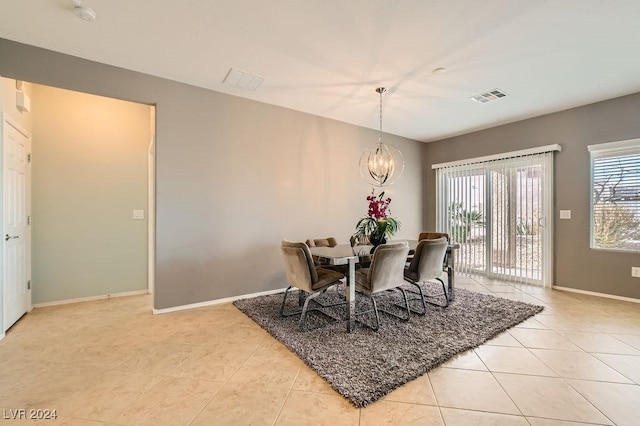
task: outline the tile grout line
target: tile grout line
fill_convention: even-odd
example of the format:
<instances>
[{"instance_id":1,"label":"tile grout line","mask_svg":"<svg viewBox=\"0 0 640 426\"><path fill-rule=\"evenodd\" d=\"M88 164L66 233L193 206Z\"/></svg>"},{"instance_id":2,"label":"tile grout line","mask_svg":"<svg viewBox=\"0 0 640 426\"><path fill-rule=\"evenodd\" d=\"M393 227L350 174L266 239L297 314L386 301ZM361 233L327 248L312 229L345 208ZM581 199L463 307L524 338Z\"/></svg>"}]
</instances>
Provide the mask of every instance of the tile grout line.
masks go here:
<instances>
[{"instance_id":1,"label":"tile grout line","mask_svg":"<svg viewBox=\"0 0 640 426\"><path fill-rule=\"evenodd\" d=\"M528 422L525 417L524 414L521 409L516 403L513 399L512 397L503 386L502 384L497 378L494 373L488 366L479 354L475 353L475 347L473 350L477 357L478 357L485 367L495 381L500 387L507 396L512 403L520 413L523 418Z\"/></svg>"},{"instance_id":2,"label":"tile grout line","mask_svg":"<svg viewBox=\"0 0 640 426\"><path fill-rule=\"evenodd\" d=\"M599 408L585 395L576 388L569 383L567 379L561 378L566 385L567 385L577 393L586 401L597 411L602 414L603 417L610 421L612 425L616 425L617 424ZM577 380L579 379L575 379L573 380Z\"/></svg>"},{"instance_id":3,"label":"tile grout line","mask_svg":"<svg viewBox=\"0 0 640 426\"><path fill-rule=\"evenodd\" d=\"M640 382L637 382L629 377L627 375L620 371L615 367L602 360L591 353L592 356L597 359L601 362L621 375L629 380L634 384L640 386ZM640 356L631 355L617 354L611 354L595 353L597 354L604 355L625 356L637 357L640 361ZM611 383L619 383L617 382L608 382ZM621 383L619 384L623 384L625 383Z\"/></svg>"},{"instance_id":4,"label":"tile grout line","mask_svg":"<svg viewBox=\"0 0 640 426\"><path fill-rule=\"evenodd\" d=\"M212 396L203 406L193 418L189 421L188 425L191 425L204 410L219 393L224 387L231 379L248 361L260 348L261 344L259 344L251 353L251 355L225 380L220 387ZM187 360L183 361L180 365L183 365L191 357L188 357ZM179 367L176 367L173 371Z\"/></svg>"},{"instance_id":5,"label":"tile grout line","mask_svg":"<svg viewBox=\"0 0 640 426\"><path fill-rule=\"evenodd\" d=\"M273 421L272 426L276 426L275 425L280 417L280 416L289 397L292 392L295 385L296 381L300 374L302 368L298 368L298 371L282 403L278 412Z\"/></svg>"}]
</instances>

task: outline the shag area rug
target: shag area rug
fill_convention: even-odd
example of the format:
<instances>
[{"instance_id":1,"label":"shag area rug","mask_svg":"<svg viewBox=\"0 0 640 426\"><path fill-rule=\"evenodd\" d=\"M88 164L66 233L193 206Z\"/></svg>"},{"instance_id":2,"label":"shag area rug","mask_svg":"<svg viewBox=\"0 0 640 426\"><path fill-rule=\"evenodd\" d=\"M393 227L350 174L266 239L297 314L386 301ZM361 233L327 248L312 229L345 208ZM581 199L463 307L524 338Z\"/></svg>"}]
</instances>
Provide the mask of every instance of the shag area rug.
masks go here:
<instances>
[{"instance_id":1,"label":"shag area rug","mask_svg":"<svg viewBox=\"0 0 640 426\"><path fill-rule=\"evenodd\" d=\"M404 384L424 374L457 354L478 346L541 311L543 307L456 288L456 299L446 308L428 305L426 316L411 315L410 321L404 322L380 312L380 329L375 332L358 323L354 332L347 333L345 322L340 320L346 317L346 304L321 310L330 316L310 311L306 320L308 331L299 331L298 326L299 315L283 318L278 315L283 293L234 301L234 305L296 354L331 385L334 389L358 407L364 407ZM401 293L394 291L375 296L379 307L397 313L403 312L395 305L402 303ZM326 293L316 299L325 305L345 298L330 288ZM297 291L290 291L287 301L287 312L299 310ZM364 311L371 309L371 302L363 295L357 295L357 310ZM357 316L360 321L371 324L374 317L370 313ZM428 289L435 292L442 287L435 285ZM411 307L420 307L418 300L413 300ZM309 307L318 307L312 300Z\"/></svg>"}]
</instances>

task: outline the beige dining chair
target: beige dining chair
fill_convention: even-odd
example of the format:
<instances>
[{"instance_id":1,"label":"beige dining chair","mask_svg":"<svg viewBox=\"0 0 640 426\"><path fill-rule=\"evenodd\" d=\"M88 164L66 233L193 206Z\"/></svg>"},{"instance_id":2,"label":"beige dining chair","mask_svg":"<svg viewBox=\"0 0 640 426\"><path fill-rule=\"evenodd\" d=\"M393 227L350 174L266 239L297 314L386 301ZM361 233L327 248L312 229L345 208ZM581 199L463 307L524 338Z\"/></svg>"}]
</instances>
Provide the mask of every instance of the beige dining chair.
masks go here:
<instances>
[{"instance_id":1,"label":"beige dining chair","mask_svg":"<svg viewBox=\"0 0 640 426\"><path fill-rule=\"evenodd\" d=\"M306 243L308 247L334 247L338 245L337 239L334 237L326 237L328 238L314 239L307 239ZM339 272L345 275L349 274L348 273L348 265L332 265L320 261L314 260L314 264L318 267L335 271Z\"/></svg>"},{"instance_id":2,"label":"beige dining chair","mask_svg":"<svg viewBox=\"0 0 640 426\"><path fill-rule=\"evenodd\" d=\"M364 268L356 271L356 291L365 295L371 300L373 306L372 310L360 312L356 312L356 317L361 314L374 311L375 317L375 326L368 326L375 331L379 330L380 323L379 310L407 322L410 318L410 310L406 293L400 286L404 284L403 270L409 249L407 242L399 242L380 245L376 248L373 254L370 268ZM397 290L402 294L407 312L406 318L384 310L378 309L375 296L378 292Z\"/></svg>"},{"instance_id":3,"label":"beige dining chair","mask_svg":"<svg viewBox=\"0 0 640 426\"><path fill-rule=\"evenodd\" d=\"M447 307L449 303L446 287L441 278L443 271L443 264L448 245L448 240L444 237L436 239L425 239L420 241L415 250L414 256L411 260L410 264L404 269L404 279L417 287L419 296L422 303L422 311L413 311L422 316L426 313L426 305L427 303L442 307ZM427 298L433 298L441 296L423 292L421 284L435 280L439 281L442 285L445 302L443 305L428 301Z\"/></svg>"},{"instance_id":4,"label":"beige dining chair","mask_svg":"<svg viewBox=\"0 0 640 426\"><path fill-rule=\"evenodd\" d=\"M306 244L310 247L334 247L338 244L336 238L332 237L326 237L328 238L314 239L308 239L306 240Z\"/></svg>"},{"instance_id":5,"label":"beige dining chair","mask_svg":"<svg viewBox=\"0 0 640 426\"><path fill-rule=\"evenodd\" d=\"M443 237L447 239L448 242L450 239L448 234L447 233L437 232L421 232L418 237L418 241L442 238Z\"/></svg>"},{"instance_id":6,"label":"beige dining chair","mask_svg":"<svg viewBox=\"0 0 640 426\"><path fill-rule=\"evenodd\" d=\"M418 237L418 241L426 240L430 240L442 238L446 238L447 242L450 243L450 237L448 233L438 232L421 232ZM443 264L443 270L446 272L449 266L448 257L450 253L446 252L444 257Z\"/></svg>"},{"instance_id":7,"label":"beige dining chair","mask_svg":"<svg viewBox=\"0 0 640 426\"><path fill-rule=\"evenodd\" d=\"M299 322L299 328L304 331L304 321L308 311L317 311L323 313L321 309L309 309L309 302L314 301L320 306L328 307L346 303L345 302L323 305L314 300L319 296L332 286L338 283L345 278L344 274L332 270L320 268L316 268L307 244L300 242L294 242L283 240L281 244L281 251L286 269L287 281L289 285L285 291L280 310L280 316L285 317L296 315L301 315ZM299 302L302 306L301 310L293 312L285 312L286 301L289 291L293 286L308 294L302 304L303 297L299 297Z\"/></svg>"}]
</instances>

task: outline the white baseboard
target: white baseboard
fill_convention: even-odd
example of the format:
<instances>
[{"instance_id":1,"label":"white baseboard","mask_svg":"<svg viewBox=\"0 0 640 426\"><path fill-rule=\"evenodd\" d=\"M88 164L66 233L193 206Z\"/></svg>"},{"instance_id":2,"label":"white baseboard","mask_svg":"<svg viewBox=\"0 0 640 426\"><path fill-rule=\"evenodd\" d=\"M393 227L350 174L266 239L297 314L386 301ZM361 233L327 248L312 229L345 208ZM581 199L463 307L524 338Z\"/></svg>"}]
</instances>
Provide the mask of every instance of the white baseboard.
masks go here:
<instances>
[{"instance_id":1,"label":"white baseboard","mask_svg":"<svg viewBox=\"0 0 640 426\"><path fill-rule=\"evenodd\" d=\"M4 340L5 335L4 331L3 333L0 334L0 342L3 338Z\"/></svg>"},{"instance_id":2,"label":"white baseboard","mask_svg":"<svg viewBox=\"0 0 640 426\"><path fill-rule=\"evenodd\" d=\"M209 306L225 303L232 302L238 300L260 296L265 295L275 294L284 292L287 288L280 288L282 289L271 290L263 292L248 294L226 298L213 300L185 305L182 305L169 308L159 309L153 309L153 314L161 314L204 307Z\"/></svg>"},{"instance_id":3,"label":"white baseboard","mask_svg":"<svg viewBox=\"0 0 640 426\"><path fill-rule=\"evenodd\" d=\"M640 299L626 297L614 295L603 293L594 292L571 288L556 286L552 286L553 289L556 290L571 292L588 295L599 297L607 298L624 301L635 303L640 303Z\"/></svg>"},{"instance_id":4,"label":"white baseboard","mask_svg":"<svg viewBox=\"0 0 640 426\"><path fill-rule=\"evenodd\" d=\"M33 304L33 307L36 308L52 306L91 301L114 298L115 297L121 297L132 296L137 295L148 294L148 290L146 288L145 290L141 290L109 294L79 298L63 300L59 301L48 302Z\"/></svg>"}]
</instances>

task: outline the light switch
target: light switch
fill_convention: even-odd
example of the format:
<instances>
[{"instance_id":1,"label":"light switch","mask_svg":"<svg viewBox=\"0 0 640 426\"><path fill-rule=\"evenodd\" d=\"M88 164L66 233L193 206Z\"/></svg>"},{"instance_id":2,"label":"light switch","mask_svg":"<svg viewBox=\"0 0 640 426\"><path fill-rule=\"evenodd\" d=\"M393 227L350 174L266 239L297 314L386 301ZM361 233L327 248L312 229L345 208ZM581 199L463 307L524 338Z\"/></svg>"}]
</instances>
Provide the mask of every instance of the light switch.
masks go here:
<instances>
[{"instance_id":1,"label":"light switch","mask_svg":"<svg viewBox=\"0 0 640 426\"><path fill-rule=\"evenodd\" d=\"M571 219L571 210L560 210L560 219Z\"/></svg>"},{"instance_id":2,"label":"light switch","mask_svg":"<svg viewBox=\"0 0 640 426\"><path fill-rule=\"evenodd\" d=\"M137 220L141 220L144 219L144 210L133 210L133 219Z\"/></svg>"}]
</instances>

